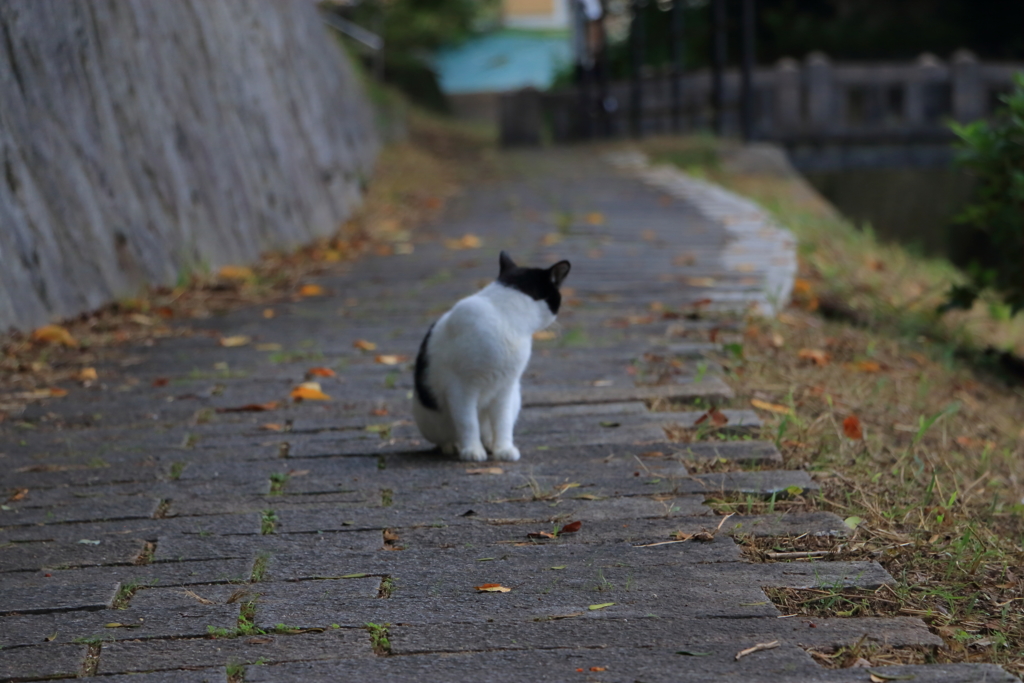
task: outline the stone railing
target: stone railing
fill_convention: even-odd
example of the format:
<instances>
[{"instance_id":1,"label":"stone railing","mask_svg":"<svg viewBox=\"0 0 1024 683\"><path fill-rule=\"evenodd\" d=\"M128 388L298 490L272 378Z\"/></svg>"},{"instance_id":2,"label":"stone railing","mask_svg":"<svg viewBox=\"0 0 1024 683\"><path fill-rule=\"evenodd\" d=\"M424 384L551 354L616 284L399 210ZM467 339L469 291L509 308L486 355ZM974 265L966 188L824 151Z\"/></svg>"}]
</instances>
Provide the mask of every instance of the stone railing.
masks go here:
<instances>
[{"instance_id":1,"label":"stone railing","mask_svg":"<svg viewBox=\"0 0 1024 683\"><path fill-rule=\"evenodd\" d=\"M950 120L965 122L991 115L999 94L1010 90L1014 72L1024 71L1024 64L979 62L969 51L958 51L947 63L927 53L911 63L834 63L821 53L812 53L802 63L787 57L773 66L756 68L752 74L754 138L792 144L811 142L862 142L866 143L943 142L953 138L946 124ZM535 95L541 99L556 141L591 137L628 135L631 128L631 82L609 83L603 108L594 86L589 95L590 107L580 106L587 98L574 88ZM669 76L650 72L641 79L640 131L645 135L670 132L675 130ZM689 72L682 78L678 128L684 132L712 128L711 73L705 69ZM723 123L727 135L739 136L740 74L737 68L725 71ZM521 128L524 122L538 117L520 117L512 109L530 106L522 93L507 95L502 103L504 118ZM530 139L522 130L515 130L509 141Z\"/></svg>"}]
</instances>

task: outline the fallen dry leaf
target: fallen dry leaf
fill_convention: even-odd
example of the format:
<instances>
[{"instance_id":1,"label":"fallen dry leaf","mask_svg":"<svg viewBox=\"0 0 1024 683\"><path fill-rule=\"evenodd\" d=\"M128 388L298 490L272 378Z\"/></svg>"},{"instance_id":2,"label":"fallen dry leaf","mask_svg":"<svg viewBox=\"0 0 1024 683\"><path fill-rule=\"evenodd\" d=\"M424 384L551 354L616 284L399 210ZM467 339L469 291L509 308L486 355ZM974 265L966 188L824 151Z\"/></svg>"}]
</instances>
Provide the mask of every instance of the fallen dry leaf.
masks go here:
<instances>
[{"instance_id":1,"label":"fallen dry leaf","mask_svg":"<svg viewBox=\"0 0 1024 683\"><path fill-rule=\"evenodd\" d=\"M856 371L868 373L877 373L882 371L883 367L880 363L873 361L859 361L855 363L848 364L848 368Z\"/></svg>"},{"instance_id":2,"label":"fallen dry leaf","mask_svg":"<svg viewBox=\"0 0 1024 683\"><path fill-rule=\"evenodd\" d=\"M193 599L204 605L212 605L216 603L211 600L205 598L190 590L181 591L184 595Z\"/></svg>"},{"instance_id":3,"label":"fallen dry leaf","mask_svg":"<svg viewBox=\"0 0 1024 683\"><path fill-rule=\"evenodd\" d=\"M396 365L408 361L409 357L404 355L388 354L384 354L375 356L375 362L384 365Z\"/></svg>"},{"instance_id":4,"label":"fallen dry leaf","mask_svg":"<svg viewBox=\"0 0 1024 683\"><path fill-rule=\"evenodd\" d=\"M251 342L251 337L244 335L234 335L220 338L218 344L223 347L239 347L247 345Z\"/></svg>"},{"instance_id":5,"label":"fallen dry leaf","mask_svg":"<svg viewBox=\"0 0 1024 683\"><path fill-rule=\"evenodd\" d=\"M540 538L553 539L557 537L553 532L541 531L539 532L531 532L526 535L530 538Z\"/></svg>"},{"instance_id":6,"label":"fallen dry leaf","mask_svg":"<svg viewBox=\"0 0 1024 683\"><path fill-rule=\"evenodd\" d=\"M498 475L503 474L503 469L500 467L483 467L481 468L472 468L465 470L468 475Z\"/></svg>"},{"instance_id":7,"label":"fallen dry leaf","mask_svg":"<svg viewBox=\"0 0 1024 683\"><path fill-rule=\"evenodd\" d=\"M791 408L783 405L771 403L757 399L752 399L751 404L753 407L775 413L792 415L793 412Z\"/></svg>"},{"instance_id":8,"label":"fallen dry leaf","mask_svg":"<svg viewBox=\"0 0 1024 683\"><path fill-rule=\"evenodd\" d=\"M353 342L353 347L359 349L367 351L372 351L378 347L375 343L360 339Z\"/></svg>"},{"instance_id":9,"label":"fallen dry leaf","mask_svg":"<svg viewBox=\"0 0 1024 683\"><path fill-rule=\"evenodd\" d=\"M274 318L276 314L273 308L265 308L262 314L264 319L270 319Z\"/></svg>"},{"instance_id":10,"label":"fallen dry leaf","mask_svg":"<svg viewBox=\"0 0 1024 683\"><path fill-rule=\"evenodd\" d=\"M578 520L567 524L559 530L559 534L574 533L579 531L582 525L581 521Z\"/></svg>"},{"instance_id":11,"label":"fallen dry leaf","mask_svg":"<svg viewBox=\"0 0 1024 683\"><path fill-rule=\"evenodd\" d=\"M217 273L221 278L233 280L247 280L255 278L255 273L251 268L243 266L225 265Z\"/></svg>"},{"instance_id":12,"label":"fallen dry leaf","mask_svg":"<svg viewBox=\"0 0 1024 683\"><path fill-rule=\"evenodd\" d=\"M7 502L14 502L22 500L27 494L30 490L27 488L17 488L11 496L7 500Z\"/></svg>"},{"instance_id":13,"label":"fallen dry leaf","mask_svg":"<svg viewBox=\"0 0 1024 683\"><path fill-rule=\"evenodd\" d=\"M749 648L742 650L735 655L735 660L738 660L745 656L761 651L770 650L779 647L780 642L777 640L764 643L759 643Z\"/></svg>"},{"instance_id":14,"label":"fallen dry leaf","mask_svg":"<svg viewBox=\"0 0 1024 683\"><path fill-rule=\"evenodd\" d=\"M166 386L169 382L169 378L163 377L158 377L153 380L152 385L154 387L161 387Z\"/></svg>"},{"instance_id":15,"label":"fallen dry leaf","mask_svg":"<svg viewBox=\"0 0 1024 683\"><path fill-rule=\"evenodd\" d=\"M543 341L551 340L555 339L557 335L554 331L548 330L543 330L533 333L532 337L534 340Z\"/></svg>"},{"instance_id":16,"label":"fallen dry leaf","mask_svg":"<svg viewBox=\"0 0 1024 683\"><path fill-rule=\"evenodd\" d=\"M460 238L450 239L446 239L444 243L447 248L453 250L460 250L480 248L482 245L482 241L478 236L471 234L467 234Z\"/></svg>"},{"instance_id":17,"label":"fallen dry leaf","mask_svg":"<svg viewBox=\"0 0 1024 683\"><path fill-rule=\"evenodd\" d=\"M853 440L863 440L863 433L861 423L859 419L856 415L851 415L843 420L843 432L846 437Z\"/></svg>"},{"instance_id":18,"label":"fallen dry leaf","mask_svg":"<svg viewBox=\"0 0 1024 683\"><path fill-rule=\"evenodd\" d=\"M63 397L69 394L67 390L60 388L54 387L49 389L49 395L52 397Z\"/></svg>"},{"instance_id":19,"label":"fallen dry leaf","mask_svg":"<svg viewBox=\"0 0 1024 683\"><path fill-rule=\"evenodd\" d=\"M323 393L319 382L304 382L293 389L290 394L292 399L297 402L304 400L330 400L330 396Z\"/></svg>"},{"instance_id":20,"label":"fallen dry leaf","mask_svg":"<svg viewBox=\"0 0 1024 683\"><path fill-rule=\"evenodd\" d=\"M270 401L270 402L259 404L254 403L236 407L231 407L217 408L214 410L218 413L258 412L275 410L280 406L280 402L276 401Z\"/></svg>"},{"instance_id":21,"label":"fallen dry leaf","mask_svg":"<svg viewBox=\"0 0 1024 683\"><path fill-rule=\"evenodd\" d=\"M96 381L98 377L97 371L92 367L84 367L76 374L76 379L83 382Z\"/></svg>"},{"instance_id":22,"label":"fallen dry leaf","mask_svg":"<svg viewBox=\"0 0 1024 683\"><path fill-rule=\"evenodd\" d=\"M500 584L492 583L488 583L473 587L479 592L495 592L506 593L511 591L511 588L505 587Z\"/></svg>"},{"instance_id":23,"label":"fallen dry leaf","mask_svg":"<svg viewBox=\"0 0 1024 683\"><path fill-rule=\"evenodd\" d=\"M389 528L385 528L383 532L383 540L386 542L391 542L395 541L400 540L400 536Z\"/></svg>"},{"instance_id":24,"label":"fallen dry leaf","mask_svg":"<svg viewBox=\"0 0 1024 683\"><path fill-rule=\"evenodd\" d=\"M604 225L605 219L603 212L594 211L586 214L586 221L589 225L596 226Z\"/></svg>"},{"instance_id":25,"label":"fallen dry leaf","mask_svg":"<svg viewBox=\"0 0 1024 683\"><path fill-rule=\"evenodd\" d=\"M34 330L31 334L31 340L35 342L44 342L61 344L67 347L78 347L78 342L70 333L66 328L58 325L47 325Z\"/></svg>"},{"instance_id":26,"label":"fallen dry leaf","mask_svg":"<svg viewBox=\"0 0 1024 683\"><path fill-rule=\"evenodd\" d=\"M682 278L683 283L690 286L695 287L707 288L716 286L717 282L715 278L709 277L696 277L691 276Z\"/></svg>"},{"instance_id":27,"label":"fallen dry leaf","mask_svg":"<svg viewBox=\"0 0 1024 683\"><path fill-rule=\"evenodd\" d=\"M602 672L607 670L606 667L600 667L594 666L596 667L591 667L590 666L589 671L594 672Z\"/></svg>"},{"instance_id":28,"label":"fallen dry leaf","mask_svg":"<svg viewBox=\"0 0 1024 683\"><path fill-rule=\"evenodd\" d=\"M695 425L699 425L709 420L716 427L720 427L728 423L728 417L716 407L712 407L694 422Z\"/></svg>"},{"instance_id":29,"label":"fallen dry leaf","mask_svg":"<svg viewBox=\"0 0 1024 683\"><path fill-rule=\"evenodd\" d=\"M276 423L265 423L260 426L260 430L279 432L283 430L283 425Z\"/></svg>"},{"instance_id":30,"label":"fallen dry leaf","mask_svg":"<svg viewBox=\"0 0 1024 683\"><path fill-rule=\"evenodd\" d=\"M305 284L299 290L299 295L305 297L321 296L324 295L324 290L320 285L312 284Z\"/></svg>"},{"instance_id":31,"label":"fallen dry leaf","mask_svg":"<svg viewBox=\"0 0 1024 683\"><path fill-rule=\"evenodd\" d=\"M831 359L830 355L825 350L804 348L798 351L798 357L803 360L809 360L819 366L824 366L828 365Z\"/></svg>"},{"instance_id":32,"label":"fallen dry leaf","mask_svg":"<svg viewBox=\"0 0 1024 683\"><path fill-rule=\"evenodd\" d=\"M335 377L336 373L332 369L324 367L314 367L306 371L306 376L331 377Z\"/></svg>"}]
</instances>

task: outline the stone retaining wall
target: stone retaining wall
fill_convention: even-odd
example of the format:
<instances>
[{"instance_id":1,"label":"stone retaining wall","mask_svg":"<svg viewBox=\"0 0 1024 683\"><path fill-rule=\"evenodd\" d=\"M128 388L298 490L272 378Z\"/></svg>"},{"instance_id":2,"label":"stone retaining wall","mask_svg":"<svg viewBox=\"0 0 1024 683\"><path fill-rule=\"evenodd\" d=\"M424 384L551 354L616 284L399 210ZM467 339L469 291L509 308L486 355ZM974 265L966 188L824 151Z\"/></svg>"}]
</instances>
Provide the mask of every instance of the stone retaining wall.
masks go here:
<instances>
[{"instance_id":1,"label":"stone retaining wall","mask_svg":"<svg viewBox=\"0 0 1024 683\"><path fill-rule=\"evenodd\" d=\"M189 270L250 261L267 249L292 247L334 231L358 203L378 148L371 110L355 73L308 0L89 0L0 0L0 329L26 328L95 308L117 297L134 295L143 284L171 284Z\"/></svg>"}]
</instances>

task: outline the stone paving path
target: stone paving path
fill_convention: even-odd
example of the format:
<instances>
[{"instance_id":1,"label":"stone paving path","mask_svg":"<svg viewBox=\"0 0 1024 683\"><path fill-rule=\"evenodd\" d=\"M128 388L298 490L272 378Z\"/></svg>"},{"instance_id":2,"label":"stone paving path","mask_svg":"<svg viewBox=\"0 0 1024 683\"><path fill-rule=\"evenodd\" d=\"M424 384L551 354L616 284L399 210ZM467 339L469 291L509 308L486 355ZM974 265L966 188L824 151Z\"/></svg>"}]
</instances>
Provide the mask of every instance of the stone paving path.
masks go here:
<instances>
[{"instance_id":1,"label":"stone paving path","mask_svg":"<svg viewBox=\"0 0 1024 683\"><path fill-rule=\"evenodd\" d=\"M725 531L738 528L751 534L842 533L842 521L828 514L733 517L711 541L668 542L674 533L714 530L721 520L703 502L707 493L745 492L763 496L793 487L815 489L805 472L785 471L772 443L744 440L667 444L663 424L694 425L709 405L731 394L686 331L736 328L727 310L762 298L763 273L721 267L727 233L699 203L677 199L585 150L510 156L505 179L472 186L410 255L367 259L320 281L331 295L275 305L276 318L248 309L196 324L209 333L130 350L117 366L99 368L104 383L27 411L32 428L0 427L4 488L30 491L0 511L0 680L26 680L86 676L130 683L228 681L869 681L867 670L823 670L805 651L861 642L930 648L942 642L918 619L783 619L761 587L877 586L894 580L875 562L750 563ZM564 256L574 262L556 339L538 342L525 381L525 405L516 434L524 458L518 463L458 463L426 451L410 419L411 366L375 363L375 354L414 354L428 323L455 301L494 277L500 247L527 264L547 264ZM304 402L266 413L216 412L220 408L283 400L312 366L332 366L339 376L321 380L331 402ZM958 665L875 670L924 682L1016 681L991 665ZM747 467L745 471L691 476L681 461L724 458ZM759 422L750 410L726 410L729 433L741 435ZM442 241L468 233L482 237L484 249L454 251ZM217 335L252 335L249 347L222 348ZM581 529L552 538L529 537L578 521ZM663 398L689 403L683 411L654 413ZM739 650L774 640L779 646L735 660ZM360 338L378 344L374 353L352 347ZM510 588L509 592L477 592L487 582Z\"/></svg>"}]
</instances>

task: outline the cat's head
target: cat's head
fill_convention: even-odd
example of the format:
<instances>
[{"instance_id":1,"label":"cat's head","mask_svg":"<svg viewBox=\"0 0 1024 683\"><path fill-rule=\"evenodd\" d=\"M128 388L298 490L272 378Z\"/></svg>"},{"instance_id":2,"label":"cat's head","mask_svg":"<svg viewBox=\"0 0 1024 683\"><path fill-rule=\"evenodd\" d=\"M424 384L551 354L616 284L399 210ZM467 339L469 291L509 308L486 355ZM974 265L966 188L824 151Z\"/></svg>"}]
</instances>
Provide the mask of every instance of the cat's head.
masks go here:
<instances>
[{"instance_id":1,"label":"cat's head","mask_svg":"<svg viewBox=\"0 0 1024 683\"><path fill-rule=\"evenodd\" d=\"M567 260L563 260L548 268L527 268L517 266L507 252L502 251L499 258L500 270L497 282L503 285L516 290L530 297L535 301L544 301L553 316L557 314L561 303L561 295L558 289L570 271L570 264Z\"/></svg>"}]
</instances>

